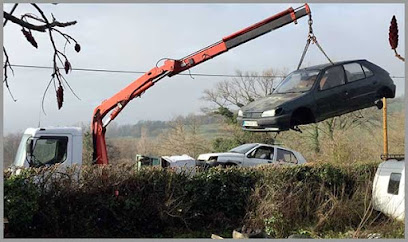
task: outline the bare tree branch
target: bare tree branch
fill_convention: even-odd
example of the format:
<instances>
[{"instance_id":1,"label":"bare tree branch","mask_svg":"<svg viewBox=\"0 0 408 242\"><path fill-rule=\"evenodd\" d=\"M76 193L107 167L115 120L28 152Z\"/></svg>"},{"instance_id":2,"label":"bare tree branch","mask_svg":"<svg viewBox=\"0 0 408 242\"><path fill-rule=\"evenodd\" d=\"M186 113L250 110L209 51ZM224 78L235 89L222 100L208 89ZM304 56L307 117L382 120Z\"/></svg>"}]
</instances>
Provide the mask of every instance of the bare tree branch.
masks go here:
<instances>
[{"instance_id":1,"label":"bare tree branch","mask_svg":"<svg viewBox=\"0 0 408 242\"><path fill-rule=\"evenodd\" d=\"M77 21L61 22L57 21L53 14L51 12L52 19L51 21L47 18L43 11L37 4L33 3L32 5L38 12L41 16L37 16L31 13L25 13L19 18L13 15L13 13L17 6L17 4L14 5L12 10L10 13L4 12L4 21L3 26L9 21L10 21L22 27L22 32L30 43L37 49L38 45L33 36L31 31L43 32L47 32L54 51L53 56L53 72L51 75L51 79L46 88L43 96L42 105L44 104L44 99L51 83L53 83L57 96L58 110L62 107L65 83L76 98L80 99L75 93L60 71L57 62L61 63L67 75L71 69L71 65L65 53L66 45L72 41L75 43L75 51L80 52L80 46L76 40L68 34L64 33L56 28L63 28L77 24ZM64 52L60 51L56 45L53 33L57 33L65 39ZM7 54L3 47L3 52L6 57L6 61L3 67L5 73L4 78L4 82L8 89L7 70L8 68L12 70L10 64ZM34 21L41 24L30 23L29 20ZM43 105L42 107L44 113L45 113ZM58 87L55 83L58 82Z\"/></svg>"},{"instance_id":2,"label":"bare tree branch","mask_svg":"<svg viewBox=\"0 0 408 242\"><path fill-rule=\"evenodd\" d=\"M67 27L73 25L74 25L78 22L76 21L74 21L62 23L58 21L54 21L50 23L48 21L46 24L42 25L35 25L20 19L4 11L3 14L3 15L7 22L8 20L25 28L36 31L42 32L46 32L47 29L50 29L56 27Z\"/></svg>"},{"instance_id":3,"label":"bare tree branch","mask_svg":"<svg viewBox=\"0 0 408 242\"><path fill-rule=\"evenodd\" d=\"M14 5L11 11L10 10L10 15L12 15L16 8L17 8L18 4L14 4ZM8 20L9 19L6 19L3 24L3 27L7 24Z\"/></svg>"},{"instance_id":4,"label":"bare tree branch","mask_svg":"<svg viewBox=\"0 0 408 242\"><path fill-rule=\"evenodd\" d=\"M8 55L4 46L3 47L3 52L5 56L5 61L3 67L4 71L4 75L3 84L4 82L6 86L9 92L9 93L15 103L17 101L12 94L12 93L9 86L8 81L7 69L10 69L14 76L14 72L9 61L9 59Z\"/></svg>"}]
</instances>

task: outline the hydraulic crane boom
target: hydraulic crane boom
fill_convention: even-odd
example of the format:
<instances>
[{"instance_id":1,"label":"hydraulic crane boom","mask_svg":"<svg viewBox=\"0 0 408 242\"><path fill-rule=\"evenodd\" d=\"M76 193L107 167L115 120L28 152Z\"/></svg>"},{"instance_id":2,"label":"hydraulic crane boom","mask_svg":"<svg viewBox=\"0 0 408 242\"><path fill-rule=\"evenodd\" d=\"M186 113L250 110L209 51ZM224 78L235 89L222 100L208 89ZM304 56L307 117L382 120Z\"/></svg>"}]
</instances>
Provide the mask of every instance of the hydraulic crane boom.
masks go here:
<instances>
[{"instance_id":1,"label":"hydraulic crane boom","mask_svg":"<svg viewBox=\"0 0 408 242\"><path fill-rule=\"evenodd\" d=\"M93 144L94 150L93 159L98 164L108 164L108 158L105 139L105 133L106 127L123 109L132 99L139 96L158 81L167 76L170 77L193 67L210 59L244 43L292 22L296 22L300 18L311 13L308 5L305 4L296 9L290 8L226 37L220 41L178 60L167 59L161 67L155 67L110 98L102 102L94 111L92 125ZM109 112L111 112L107 120L102 121Z\"/></svg>"}]
</instances>

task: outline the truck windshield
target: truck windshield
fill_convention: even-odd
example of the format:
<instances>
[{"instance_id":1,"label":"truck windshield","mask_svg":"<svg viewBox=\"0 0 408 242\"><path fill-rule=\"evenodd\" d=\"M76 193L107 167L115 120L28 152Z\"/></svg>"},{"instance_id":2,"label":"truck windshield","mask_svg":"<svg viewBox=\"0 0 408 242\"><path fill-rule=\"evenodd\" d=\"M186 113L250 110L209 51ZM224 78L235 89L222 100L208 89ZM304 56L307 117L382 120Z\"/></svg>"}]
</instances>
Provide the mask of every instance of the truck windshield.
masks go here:
<instances>
[{"instance_id":1,"label":"truck windshield","mask_svg":"<svg viewBox=\"0 0 408 242\"><path fill-rule=\"evenodd\" d=\"M243 144L243 145L236 147L230 150L229 152L238 153L244 154L257 145L258 144Z\"/></svg>"},{"instance_id":2,"label":"truck windshield","mask_svg":"<svg viewBox=\"0 0 408 242\"><path fill-rule=\"evenodd\" d=\"M314 83L319 72L319 70L299 70L301 71L296 71L292 73L283 80L278 86L275 91L275 93L288 93L305 92L309 90L310 90Z\"/></svg>"},{"instance_id":3,"label":"truck windshield","mask_svg":"<svg viewBox=\"0 0 408 242\"><path fill-rule=\"evenodd\" d=\"M67 149L68 137L57 136L55 137L43 136L36 141L31 162L30 161L30 166L37 167L48 165L52 165L57 163L61 163L65 161L67 157Z\"/></svg>"}]
</instances>

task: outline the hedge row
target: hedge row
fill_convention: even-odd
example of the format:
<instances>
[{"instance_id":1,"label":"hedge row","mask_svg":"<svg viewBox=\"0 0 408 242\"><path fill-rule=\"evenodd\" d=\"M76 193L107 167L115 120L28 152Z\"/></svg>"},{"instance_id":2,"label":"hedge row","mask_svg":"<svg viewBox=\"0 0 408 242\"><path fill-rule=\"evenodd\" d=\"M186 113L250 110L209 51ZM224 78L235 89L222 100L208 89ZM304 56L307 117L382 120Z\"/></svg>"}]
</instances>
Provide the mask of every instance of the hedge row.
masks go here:
<instances>
[{"instance_id":1,"label":"hedge row","mask_svg":"<svg viewBox=\"0 0 408 242\"><path fill-rule=\"evenodd\" d=\"M5 215L9 222L9 237L93 237L121 238L160 237L186 237L191 235L209 238L212 233L222 234L242 226L253 229L261 229L274 237L284 237L296 230L312 224L317 231L331 230L340 231L350 227L357 227L366 213L371 196L371 185L378 163L343 166L328 164L311 164L299 166L273 166L253 168L232 168L224 169L214 168L202 172L198 172L195 176L157 168L150 168L137 171L133 165L108 166L104 167L82 167L80 174L75 166L62 172L55 168L44 170L25 170L19 175L5 174L4 195Z\"/></svg>"}]
</instances>

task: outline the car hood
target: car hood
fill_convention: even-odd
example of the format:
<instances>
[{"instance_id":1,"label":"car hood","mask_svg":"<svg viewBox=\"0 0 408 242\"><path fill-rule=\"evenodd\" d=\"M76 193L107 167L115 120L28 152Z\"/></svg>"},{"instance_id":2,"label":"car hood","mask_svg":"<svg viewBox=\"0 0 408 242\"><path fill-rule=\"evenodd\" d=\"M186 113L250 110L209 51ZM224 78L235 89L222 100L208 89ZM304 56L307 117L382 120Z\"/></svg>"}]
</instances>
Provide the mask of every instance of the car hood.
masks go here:
<instances>
[{"instance_id":1,"label":"car hood","mask_svg":"<svg viewBox=\"0 0 408 242\"><path fill-rule=\"evenodd\" d=\"M286 93L278 94L280 93L275 93L268 96L254 101L243 107L242 106L242 111L245 112L262 112L264 111L273 109L278 106L284 103L295 99L305 94L306 93Z\"/></svg>"},{"instance_id":2,"label":"car hood","mask_svg":"<svg viewBox=\"0 0 408 242\"><path fill-rule=\"evenodd\" d=\"M200 154L197 159L200 160L207 160L211 157L227 157L225 156L232 157L243 157L244 155L245 154L229 152L225 152L223 153L212 153Z\"/></svg>"}]
</instances>

